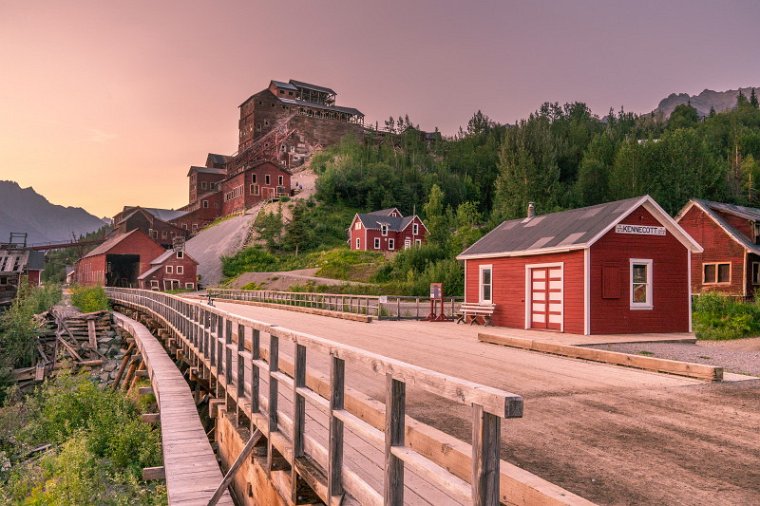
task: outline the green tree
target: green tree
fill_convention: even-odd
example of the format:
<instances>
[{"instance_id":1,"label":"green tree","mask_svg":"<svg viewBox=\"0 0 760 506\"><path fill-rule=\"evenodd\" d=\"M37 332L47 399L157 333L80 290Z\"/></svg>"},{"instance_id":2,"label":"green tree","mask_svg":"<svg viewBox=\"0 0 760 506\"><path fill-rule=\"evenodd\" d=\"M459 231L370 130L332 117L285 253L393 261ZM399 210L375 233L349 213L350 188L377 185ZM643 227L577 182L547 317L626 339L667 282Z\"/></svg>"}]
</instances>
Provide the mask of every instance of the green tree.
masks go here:
<instances>
[{"instance_id":1,"label":"green tree","mask_svg":"<svg viewBox=\"0 0 760 506\"><path fill-rule=\"evenodd\" d=\"M760 107L756 93L755 88L752 88L750 97L749 101L750 105L756 109Z\"/></svg>"},{"instance_id":2,"label":"green tree","mask_svg":"<svg viewBox=\"0 0 760 506\"><path fill-rule=\"evenodd\" d=\"M693 107L689 104L679 104L672 112L668 121L668 129L673 130L681 128L694 128L699 122L699 115L697 110Z\"/></svg>"},{"instance_id":3,"label":"green tree","mask_svg":"<svg viewBox=\"0 0 760 506\"><path fill-rule=\"evenodd\" d=\"M446 244L449 233L449 225L444 206L444 195L440 187L435 183L430 190L428 200L423 207L423 211L425 218L425 222L429 232L427 238L429 243L441 246Z\"/></svg>"},{"instance_id":4,"label":"green tree","mask_svg":"<svg viewBox=\"0 0 760 506\"><path fill-rule=\"evenodd\" d=\"M578 202L582 206L594 205L605 202L609 197L609 173L615 160L616 145L609 132L596 135L587 148L581 161L577 180L575 186Z\"/></svg>"}]
</instances>

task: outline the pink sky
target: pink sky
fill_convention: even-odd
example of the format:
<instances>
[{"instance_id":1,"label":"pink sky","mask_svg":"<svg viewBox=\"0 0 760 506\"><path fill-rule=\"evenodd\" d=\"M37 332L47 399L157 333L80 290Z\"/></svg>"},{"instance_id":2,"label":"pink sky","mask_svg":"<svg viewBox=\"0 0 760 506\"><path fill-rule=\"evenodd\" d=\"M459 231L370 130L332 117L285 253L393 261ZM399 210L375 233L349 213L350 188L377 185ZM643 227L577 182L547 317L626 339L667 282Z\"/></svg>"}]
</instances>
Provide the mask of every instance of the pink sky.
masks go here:
<instances>
[{"instance_id":1,"label":"pink sky","mask_svg":"<svg viewBox=\"0 0 760 506\"><path fill-rule=\"evenodd\" d=\"M453 133L479 108L499 122L512 122L529 114L545 101L584 101L600 116L612 106L641 113L651 111L667 94L760 85L760 1L714 1L622 2L608 1L387 1L379 2L310 0L285 2L243 1L0 1L0 177L31 186L56 204L80 206L99 216L113 216L124 204L174 208L187 203L187 167L205 162L206 152L233 153L236 149L238 104L274 79L296 79L328 86L338 91L338 104L358 107L372 123L406 113L423 128Z\"/></svg>"}]
</instances>

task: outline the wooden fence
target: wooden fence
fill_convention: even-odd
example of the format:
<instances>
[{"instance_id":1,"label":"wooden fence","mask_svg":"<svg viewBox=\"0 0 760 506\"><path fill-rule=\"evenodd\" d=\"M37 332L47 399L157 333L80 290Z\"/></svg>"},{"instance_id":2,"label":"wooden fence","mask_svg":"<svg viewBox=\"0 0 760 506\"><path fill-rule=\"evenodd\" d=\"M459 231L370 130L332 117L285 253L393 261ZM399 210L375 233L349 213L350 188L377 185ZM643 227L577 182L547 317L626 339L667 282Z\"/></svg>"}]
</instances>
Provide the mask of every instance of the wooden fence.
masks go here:
<instances>
[{"instance_id":1,"label":"wooden fence","mask_svg":"<svg viewBox=\"0 0 760 506\"><path fill-rule=\"evenodd\" d=\"M284 457L293 472L292 484L304 480L327 505L338 504L345 493L365 505L404 504L405 470L410 470L454 500L464 504L491 505L507 502L500 484L501 419L523 416L523 400L519 395L446 375L326 339L241 317L198 302L189 301L176 296L143 290L108 288L108 295L116 304L146 313L162 321L169 333L195 367L215 382L218 397L226 399L229 411L249 419L251 434L260 433L266 438L267 464L270 470L275 456ZM470 473L455 472L444 451L421 451L405 442L408 426L420 423L405 416L407 384L470 408L473 422ZM347 408L346 364L382 377L385 383L385 422L380 429ZM378 490L349 465L344 465L344 435L346 427L355 435L384 449L382 490ZM307 359L317 354L329 357L329 387L326 393L311 387L307 381ZM306 429L306 403L326 413L329 436L325 445ZM291 343L292 367L284 368L280 356L283 342ZM289 412L278 405L283 393L281 389L291 390L292 406Z\"/></svg>"}]
</instances>

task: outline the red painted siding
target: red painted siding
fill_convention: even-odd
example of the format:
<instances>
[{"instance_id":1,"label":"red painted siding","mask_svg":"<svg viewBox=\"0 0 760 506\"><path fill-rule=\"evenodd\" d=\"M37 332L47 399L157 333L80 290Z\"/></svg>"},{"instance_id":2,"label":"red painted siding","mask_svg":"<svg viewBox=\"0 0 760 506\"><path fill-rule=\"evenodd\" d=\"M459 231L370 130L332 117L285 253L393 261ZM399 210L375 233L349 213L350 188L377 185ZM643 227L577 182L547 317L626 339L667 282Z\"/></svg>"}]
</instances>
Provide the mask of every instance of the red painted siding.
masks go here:
<instances>
[{"instance_id":1,"label":"red painted siding","mask_svg":"<svg viewBox=\"0 0 760 506\"><path fill-rule=\"evenodd\" d=\"M662 332L687 332L689 328L689 316L690 308L688 278L688 249L668 232L663 236L649 236L617 233L613 229L590 248L590 330L592 334ZM653 309L630 309L630 262L631 258L652 260L652 289ZM621 288L618 298L603 298L603 282L602 271L606 267L608 273L618 269ZM643 206L635 211L621 223L626 224L662 226Z\"/></svg>"},{"instance_id":2,"label":"red painted siding","mask_svg":"<svg viewBox=\"0 0 760 506\"><path fill-rule=\"evenodd\" d=\"M702 293L712 291L717 291L733 295L743 295L745 286L749 281L750 272L745 276L744 268L745 248L739 244L702 210L696 206L692 206L690 210L679 220L679 224L702 246L705 251L701 254L692 254L692 293ZM731 262L731 282L727 284L703 284L703 263Z\"/></svg>"},{"instance_id":3,"label":"red painted siding","mask_svg":"<svg viewBox=\"0 0 760 506\"><path fill-rule=\"evenodd\" d=\"M584 255L582 250L573 252L517 257L510 257L470 260L465 260L466 277L465 284L465 301L479 303L479 265L492 265L493 289L493 302L496 306L493 318L494 325L517 328L525 328L526 265L563 262L563 306L564 332L582 334L584 330Z\"/></svg>"},{"instance_id":4,"label":"red painted siding","mask_svg":"<svg viewBox=\"0 0 760 506\"><path fill-rule=\"evenodd\" d=\"M289 172L270 162L265 162L244 171L237 175L222 182L222 215L228 215L252 207L262 201L280 196L289 196L291 192L291 177ZM241 194L231 198L231 191L242 188ZM281 176L282 184L278 183ZM259 187L257 193L255 186ZM255 183L253 177L256 177Z\"/></svg>"},{"instance_id":5,"label":"red painted siding","mask_svg":"<svg viewBox=\"0 0 760 506\"><path fill-rule=\"evenodd\" d=\"M419 217L415 216L414 220L403 231L393 231L389 230L387 235L383 236L380 230L376 229L366 229L362 223L360 230L355 228L357 222L361 223L357 216L351 223L349 235L350 248L370 251L395 252L404 249L405 240L408 238L412 247L415 245L415 239L420 239L423 244L426 243L426 235L427 231L423 225ZM375 250L374 243L375 238L380 238L380 248ZM418 226L418 234L414 235L412 230L415 222ZM390 239L394 240L394 249L390 250ZM357 239L359 239L359 246L357 249Z\"/></svg>"},{"instance_id":6,"label":"red painted siding","mask_svg":"<svg viewBox=\"0 0 760 506\"><path fill-rule=\"evenodd\" d=\"M77 264L77 269L76 279L79 284L88 285L106 285L106 255L139 255L138 276L150 268L150 262L166 251L146 235L138 230L103 254L82 258Z\"/></svg>"},{"instance_id":7,"label":"red painted siding","mask_svg":"<svg viewBox=\"0 0 760 506\"><path fill-rule=\"evenodd\" d=\"M146 289L152 289L151 281L157 281L159 290L164 290L164 280L178 280L180 288L196 288L197 274L197 262L186 254L181 258L177 258L175 254L161 264L161 268L154 273L144 279L140 280L140 287ZM177 275L177 266L182 267L183 273ZM172 273L167 273L166 266L171 266ZM192 284L192 287L187 286L188 282Z\"/></svg>"}]
</instances>

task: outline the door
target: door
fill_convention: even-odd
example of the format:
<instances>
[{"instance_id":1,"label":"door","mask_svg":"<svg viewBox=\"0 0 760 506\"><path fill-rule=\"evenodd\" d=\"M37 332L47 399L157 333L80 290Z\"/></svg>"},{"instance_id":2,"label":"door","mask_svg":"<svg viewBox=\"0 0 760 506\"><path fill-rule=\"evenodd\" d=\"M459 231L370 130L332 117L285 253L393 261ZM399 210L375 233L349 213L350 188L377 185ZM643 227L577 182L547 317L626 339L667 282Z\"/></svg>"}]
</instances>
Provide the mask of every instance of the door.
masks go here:
<instances>
[{"instance_id":1,"label":"door","mask_svg":"<svg viewBox=\"0 0 760 506\"><path fill-rule=\"evenodd\" d=\"M562 330L562 321L563 315L562 266L550 267L536 267L530 269L531 296L530 301L531 305L530 312L530 327L538 329Z\"/></svg>"}]
</instances>

